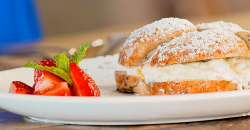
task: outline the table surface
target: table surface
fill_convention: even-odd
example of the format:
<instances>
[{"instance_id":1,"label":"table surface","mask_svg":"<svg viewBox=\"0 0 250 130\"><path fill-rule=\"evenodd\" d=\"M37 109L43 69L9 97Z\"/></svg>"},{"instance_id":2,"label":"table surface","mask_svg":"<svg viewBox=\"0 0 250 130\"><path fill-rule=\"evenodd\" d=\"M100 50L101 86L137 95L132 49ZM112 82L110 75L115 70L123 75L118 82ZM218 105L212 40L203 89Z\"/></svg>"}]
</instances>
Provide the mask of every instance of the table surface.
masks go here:
<instances>
[{"instance_id":1,"label":"table surface","mask_svg":"<svg viewBox=\"0 0 250 130\"><path fill-rule=\"evenodd\" d=\"M250 129L250 117L242 117L209 121L195 122L187 123L167 124L151 125L147 125L139 126L141 125L129 126L92 126L74 125L60 124L41 122L35 121L26 117L19 115L11 113L0 108L0 130L11 130L15 129L22 130L57 130L80 129L108 130L112 129L127 130L142 129L140 130L149 129L199 129L209 130L212 129L214 130L219 129L234 129ZM61 51L68 50L72 47L76 47L80 45L83 41L92 41L98 39L104 39L108 37L115 32L130 32L148 23L140 23L142 24L128 25L124 25L108 27L81 33L68 35L51 37L45 38L32 46L35 48L56 48ZM38 53L34 53L30 52L32 53L13 55L0 55L0 71L14 68L22 66L32 60L35 62L37 62L45 57ZM250 30L250 25L248 21L250 21L250 12L240 12L238 13L221 16L206 17L192 18L186 18L195 24L206 22L210 22L222 20L227 22L231 22L236 23L246 30ZM87 52L87 57L93 57L97 56L95 47ZM110 54L118 53L120 46L119 46L109 53ZM50 53L45 56L49 57ZM55 53L59 54L57 50ZM44 51L48 53L48 50Z\"/></svg>"},{"instance_id":2,"label":"table surface","mask_svg":"<svg viewBox=\"0 0 250 130\"><path fill-rule=\"evenodd\" d=\"M122 130L145 130L156 129L161 130L170 129L172 130L179 129L177 130L184 129L190 130L188 129L197 130L224 130L222 129L229 130L242 129L247 130L245 129L250 129L250 117L242 117L226 119L217 120L209 121L196 122L186 123L164 124L150 125L145 125L123 126L99 126L77 125L73 125L59 124L53 123L39 122L26 117L11 113L2 109L0 109L0 130L12 130L16 129L21 130L81 130L79 129L84 130L86 129L91 130L117 130L115 129Z\"/></svg>"}]
</instances>

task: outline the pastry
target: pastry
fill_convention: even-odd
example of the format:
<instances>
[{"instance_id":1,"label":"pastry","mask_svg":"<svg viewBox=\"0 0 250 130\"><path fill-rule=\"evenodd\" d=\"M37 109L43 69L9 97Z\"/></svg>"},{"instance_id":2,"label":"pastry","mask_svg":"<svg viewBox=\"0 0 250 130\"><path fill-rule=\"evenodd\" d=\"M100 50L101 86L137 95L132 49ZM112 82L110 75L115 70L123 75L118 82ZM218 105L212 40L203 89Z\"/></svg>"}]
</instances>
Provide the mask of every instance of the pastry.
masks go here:
<instances>
[{"instance_id":1,"label":"pastry","mask_svg":"<svg viewBox=\"0 0 250 130\"><path fill-rule=\"evenodd\" d=\"M185 94L210 92L229 91L240 89L245 89L249 88L250 76L250 55L248 46L249 42L249 32L244 30L236 24L219 21L220 22L206 23L195 25L188 21L188 20L176 18L164 18L134 31L124 44L120 51L118 63L127 68L127 71L121 71L117 70L115 73L115 77L117 85L117 89L122 92L133 92L142 95L166 95Z\"/></svg>"}]
</instances>

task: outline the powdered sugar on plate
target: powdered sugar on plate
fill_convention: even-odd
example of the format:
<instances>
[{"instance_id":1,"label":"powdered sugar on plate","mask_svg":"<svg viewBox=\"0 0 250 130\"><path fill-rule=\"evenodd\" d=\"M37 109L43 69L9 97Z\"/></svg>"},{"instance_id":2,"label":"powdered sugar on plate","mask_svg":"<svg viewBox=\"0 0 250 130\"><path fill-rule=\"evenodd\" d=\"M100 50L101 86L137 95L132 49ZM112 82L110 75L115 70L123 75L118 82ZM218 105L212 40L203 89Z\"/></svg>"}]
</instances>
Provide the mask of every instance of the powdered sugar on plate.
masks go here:
<instances>
[{"instance_id":1,"label":"powdered sugar on plate","mask_svg":"<svg viewBox=\"0 0 250 130\"><path fill-rule=\"evenodd\" d=\"M97 85L114 86L116 85L115 78L114 76L115 70L126 70L126 68L118 64L118 59L119 55L117 54L114 55L100 56L99 57L84 59L79 63L80 67L83 69L93 78Z\"/></svg>"}]
</instances>

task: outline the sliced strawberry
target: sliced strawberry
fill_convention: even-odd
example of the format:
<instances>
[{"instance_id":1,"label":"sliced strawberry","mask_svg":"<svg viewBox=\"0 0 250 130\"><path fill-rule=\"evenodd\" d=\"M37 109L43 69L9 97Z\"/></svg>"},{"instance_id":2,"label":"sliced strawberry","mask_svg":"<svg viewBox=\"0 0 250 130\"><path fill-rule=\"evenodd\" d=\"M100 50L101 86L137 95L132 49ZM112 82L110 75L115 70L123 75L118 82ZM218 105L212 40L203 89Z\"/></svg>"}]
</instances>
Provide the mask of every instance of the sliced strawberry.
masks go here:
<instances>
[{"instance_id":1,"label":"sliced strawberry","mask_svg":"<svg viewBox=\"0 0 250 130\"><path fill-rule=\"evenodd\" d=\"M33 91L32 87L31 87L24 83L20 81L13 81L10 86L9 91L9 93L22 94L32 94L33 92Z\"/></svg>"},{"instance_id":2,"label":"sliced strawberry","mask_svg":"<svg viewBox=\"0 0 250 130\"><path fill-rule=\"evenodd\" d=\"M39 95L49 95L60 96L64 95L66 96L70 96L72 95L70 89L68 85L64 80L58 76L51 73L47 71L42 71L42 72L40 76L41 77L37 77L37 81L35 85L34 83L33 90L34 88L34 94ZM66 85L64 84L66 83Z\"/></svg>"},{"instance_id":3,"label":"sliced strawberry","mask_svg":"<svg viewBox=\"0 0 250 130\"><path fill-rule=\"evenodd\" d=\"M57 84L53 87L53 88L47 91L46 91L40 95L55 96L72 96L71 90L70 90L67 82L61 82Z\"/></svg>"},{"instance_id":4,"label":"sliced strawberry","mask_svg":"<svg viewBox=\"0 0 250 130\"><path fill-rule=\"evenodd\" d=\"M56 62L51 60L45 60L41 61L37 64L44 66L52 67L56 67ZM34 79L35 85L38 81L38 78L41 77L43 71L39 69L35 69L34 74Z\"/></svg>"},{"instance_id":5,"label":"sliced strawberry","mask_svg":"<svg viewBox=\"0 0 250 130\"><path fill-rule=\"evenodd\" d=\"M73 84L73 91L74 95L79 96L100 96L100 91L98 87L95 83L93 79L82 69L75 63L74 62L70 62L69 65L70 70L70 74Z\"/></svg>"},{"instance_id":6,"label":"sliced strawberry","mask_svg":"<svg viewBox=\"0 0 250 130\"><path fill-rule=\"evenodd\" d=\"M67 82L58 76L47 71L42 70L38 69L35 69L34 76L34 83L35 81L33 88L34 94L38 95L57 96L72 96L72 94L69 86ZM47 60L43 60L38 63L39 65L51 67L56 67L56 63L55 61Z\"/></svg>"}]
</instances>

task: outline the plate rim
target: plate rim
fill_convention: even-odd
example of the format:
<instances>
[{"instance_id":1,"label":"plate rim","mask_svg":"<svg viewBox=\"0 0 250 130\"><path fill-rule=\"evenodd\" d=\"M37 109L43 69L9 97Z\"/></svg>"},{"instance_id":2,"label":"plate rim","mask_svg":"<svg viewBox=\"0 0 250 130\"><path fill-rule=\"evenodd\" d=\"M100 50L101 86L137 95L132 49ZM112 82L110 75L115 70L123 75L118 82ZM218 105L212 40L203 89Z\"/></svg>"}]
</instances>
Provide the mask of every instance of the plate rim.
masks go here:
<instances>
[{"instance_id":1,"label":"plate rim","mask_svg":"<svg viewBox=\"0 0 250 130\"><path fill-rule=\"evenodd\" d=\"M64 100L71 101L81 101L86 102L84 101L90 102L109 101L119 101L125 99L126 99L125 102L137 102L142 100L143 99L144 99L151 102L152 101L166 101L183 100L187 100L196 99L196 101L198 97L203 100L206 99L228 98L240 97L244 97L248 95L250 95L250 89L246 90L242 90L228 91L219 92L203 93L192 94L172 95L156 95L142 96L133 94L135 95L133 96L119 96L101 97L88 97L82 96L84 97L76 96L51 96L35 95L19 94L15 94L4 92L0 92L0 97L11 98L20 98L28 100L45 100L50 101L52 100L57 101L66 101ZM52 99L51 100L47 100L50 99ZM32 97L34 98L29 98Z\"/></svg>"},{"instance_id":2,"label":"plate rim","mask_svg":"<svg viewBox=\"0 0 250 130\"><path fill-rule=\"evenodd\" d=\"M70 97L60 96L48 96L34 95L18 94L14 94L6 92L0 92L0 101L5 99L13 100L28 101L35 102L33 101L41 102L45 102L52 103L50 102L63 103L73 103L77 104L85 103L89 104L106 103L112 103L110 104L119 103L129 104L132 103L134 104L139 103L145 104L148 102L152 102L152 104L166 103L180 101L178 102L183 102L187 101L191 102L194 101L196 102L209 100L220 99L223 101L227 99L239 98L235 100L241 99L246 97L250 97L250 89L247 90L243 90L225 91L221 92L201 93L193 94L171 95L167 95L145 96L136 96L138 95L130 96L112 96L112 95L108 97L103 96L99 97L80 97L74 96ZM225 118L230 117L235 117L244 116L241 114L237 114L237 112L233 113L230 114L236 116L224 115L226 116L215 117L213 116L202 119L204 120L209 120ZM174 120L172 121L160 121L152 123L153 124L166 123L177 123L181 121L175 122ZM199 120L189 120L184 118L182 119L186 120L181 122L199 121L203 121L199 118L196 118ZM104 86L100 85L99 87L114 87L114 91L121 93L117 91L115 86ZM124 123L117 123L118 126L119 124L132 125L134 125L128 122ZM148 122L138 122L135 124L151 124ZM18 69L22 69L25 67L19 67L21 68L17 68L9 70L4 71L4 72ZM114 122L108 123L106 122L107 125L116 125ZM87 124L98 125L98 123L91 123L87 122ZM2 107L2 103L0 102L0 107ZM3 72L2 70L0 74ZM6 87L8 86L4 86L2 87ZM105 125L105 122L104 124L101 125ZM28 115L23 115L26 116Z\"/></svg>"}]
</instances>

